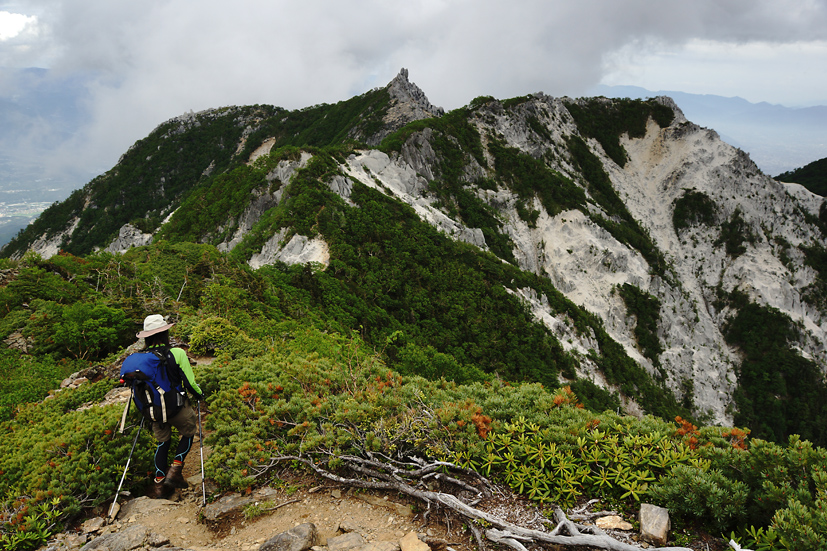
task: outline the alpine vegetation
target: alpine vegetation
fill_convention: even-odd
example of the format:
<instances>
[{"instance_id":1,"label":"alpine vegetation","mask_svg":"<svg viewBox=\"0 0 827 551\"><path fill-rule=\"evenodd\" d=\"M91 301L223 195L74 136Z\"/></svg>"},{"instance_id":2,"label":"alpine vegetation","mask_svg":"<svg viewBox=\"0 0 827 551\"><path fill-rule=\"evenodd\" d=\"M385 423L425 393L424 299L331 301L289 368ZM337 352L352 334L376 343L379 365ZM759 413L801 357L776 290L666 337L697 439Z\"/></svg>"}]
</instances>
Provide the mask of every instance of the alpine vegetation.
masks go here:
<instances>
[{"instance_id":1,"label":"alpine vegetation","mask_svg":"<svg viewBox=\"0 0 827 551\"><path fill-rule=\"evenodd\" d=\"M50 208L3 249L0 291L3 381L0 402L0 483L4 488L1 541L12 548L32 548L73 515L106 505L115 493L131 443L116 432L124 407L92 406L118 390L117 375L143 319L160 312L171 315L170 336L192 356L216 357L211 364L194 366L194 394L207 396L210 455L205 470L221 491L265 484L286 464L355 486L390 489L511 531L517 529L443 496L446 490L419 492L412 458L451 470L451 477L479 476L519 493L555 514L594 498L624 510L645 501L668 507L677 525L672 538L689 544L690 527L769 548L817 549L827 521L825 515L827 300L824 199L797 184L779 182L761 173L745 154L723 142L714 131L690 123L670 99L631 100L553 98L541 93L503 100L482 96L449 113L433 106L404 70L387 86L347 100L293 111L265 105L216 109L168 120L130 148L113 168ZM148 434L142 435L132 461L147 468L153 463ZM132 470L125 484L136 492L152 493L153 480ZM44 397L69 375L79 372L91 381ZM562 543L531 532L531 541ZM390 478L386 469L411 472Z\"/></svg>"}]
</instances>

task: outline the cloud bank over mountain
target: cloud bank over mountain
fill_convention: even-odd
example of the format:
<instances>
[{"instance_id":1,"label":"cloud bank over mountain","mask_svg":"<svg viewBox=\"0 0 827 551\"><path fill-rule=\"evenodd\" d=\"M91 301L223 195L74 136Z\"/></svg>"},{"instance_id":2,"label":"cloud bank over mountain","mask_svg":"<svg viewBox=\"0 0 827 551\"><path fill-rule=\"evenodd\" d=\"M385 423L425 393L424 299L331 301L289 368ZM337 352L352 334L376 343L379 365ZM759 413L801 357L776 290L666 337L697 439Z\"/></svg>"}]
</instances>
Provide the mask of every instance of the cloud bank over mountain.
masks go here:
<instances>
[{"instance_id":1,"label":"cloud bank over mountain","mask_svg":"<svg viewBox=\"0 0 827 551\"><path fill-rule=\"evenodd\" d=\"M104 0L17 0L0 4L0 11L27 19L0 39L0 68L48 67L51 80L83 78L83 93L78 96L76 108L89 116L43 161L63 171L80 166L99 172L109 169L126 148L163 121L184 113L218 106L266 103L292 108L337 101L385 84L404 65L436 104L451 110L484 93L503 98L539 91L554 95L581 95L607 75L632 77L651 56L669 57L673 66L682 67L687 79L713 86L725 83L704 76L711 69L707 59L682 55L689 45L705 44L721 64L734 52L743 73L759 74L767 59L743 60L744 54L761 45L801 45L810 60L827 58L827 4L822 1L730 1L668 2L527 1L506 6L495 1L416 1L399 5L366 0L346 3L300 3L241 0L231 6L214 0L182 0L115 3ZM776 100L777 90L825 90L823 71L797 74L798 86L789 87L790 78L767 74L758 97L739 93L751 101ZM0 84L0 94L11 99L30 89L6 73ZM32 132L51 134L49 128L31 128ZM731 94L712 88L707 93Z\"/></svg>"}]
</instances>

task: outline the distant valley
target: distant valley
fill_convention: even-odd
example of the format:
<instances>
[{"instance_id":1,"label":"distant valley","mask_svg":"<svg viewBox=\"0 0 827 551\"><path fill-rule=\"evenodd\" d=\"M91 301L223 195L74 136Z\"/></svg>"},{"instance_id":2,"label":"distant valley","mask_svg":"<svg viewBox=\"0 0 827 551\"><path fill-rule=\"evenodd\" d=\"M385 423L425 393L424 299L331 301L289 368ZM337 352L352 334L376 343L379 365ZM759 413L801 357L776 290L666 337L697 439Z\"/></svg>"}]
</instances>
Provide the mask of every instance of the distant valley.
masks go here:
<instances>
[{"instance_id":1,"label":"distant valley","mask_svg":"<svg viewBox=\"0 0 827 551\"><path fill-rule=\"evenodd\" d=\"M87 182L98 173L90 167L57 167L53 162L57 153L79 130L89 123L89 113L85 107L88 96L82 80L50 78L47 70L33 69L18 71L0 68L0 245L5 244L50 204L65 199L71 192Z\"/></svg>"}]
</instances>

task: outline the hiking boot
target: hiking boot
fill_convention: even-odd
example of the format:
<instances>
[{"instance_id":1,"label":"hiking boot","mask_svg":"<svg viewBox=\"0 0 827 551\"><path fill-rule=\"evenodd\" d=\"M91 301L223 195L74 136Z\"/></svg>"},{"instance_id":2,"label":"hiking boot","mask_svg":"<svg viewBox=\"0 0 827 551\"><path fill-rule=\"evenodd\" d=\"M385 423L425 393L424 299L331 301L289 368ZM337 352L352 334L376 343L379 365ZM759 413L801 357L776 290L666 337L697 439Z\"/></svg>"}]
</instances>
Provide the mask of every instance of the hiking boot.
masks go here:
<instances>
[{"instance_id":1,"label":"hiking boot","mask_svg":"<svg viewBox=\"0 0 827 551\"><path fill-rule=\"evenodd\" d=\"M166 479L159 482L155 482L154 477L151 481L147 496L152 499L168 499L174 492L174 488L167 485L166 483Z\"/></svg>"},{"instance_id":2,"label":"hiking boot","mask_svg":"<svg viewBox=\"0 0 827 551\"><path fill-rule=\"evenodd\" d=\"M163 484L172 488L179 488L183 489L188 488L188 484L182 475L183 464L173 464L169 469Z\"/></svg>"}]
</instances>

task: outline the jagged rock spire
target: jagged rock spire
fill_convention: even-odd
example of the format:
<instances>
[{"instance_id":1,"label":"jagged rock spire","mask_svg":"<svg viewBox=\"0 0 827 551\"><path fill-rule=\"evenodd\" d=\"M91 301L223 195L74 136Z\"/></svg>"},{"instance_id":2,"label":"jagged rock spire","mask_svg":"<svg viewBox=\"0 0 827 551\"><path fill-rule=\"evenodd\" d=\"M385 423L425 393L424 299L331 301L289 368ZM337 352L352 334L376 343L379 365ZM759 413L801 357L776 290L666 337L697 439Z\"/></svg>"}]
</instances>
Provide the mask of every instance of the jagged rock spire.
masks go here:
<instances>
[{"instance_id":1,"label":"jagged rock spire","mask_svg":"<svg viewBox=\"0 0 827 551\"><path fill-rule=\"evenodd\" d=\"M400 104L406 104L412 110L421 112L425 117L437 117L444 114L444 110L440 107L436 107L432 105L422 90L416 84L409 82L409 76L408 69L402 68L397 76L388 84L388 90L392 98Z\"/></svg>"},{"instance_id":2,"label":"jagged rock spire","mask_svg":"<svg viewBox=\"0 0 827 551\"><path fill-rule=\"evenodd\" d=\"M391 99L387 112L383 118L384 127L381 131L365 140L369 145L378 145L383 138L410 122L417 120L443 116L444 108L433 106L424 93L417 85L408 80L408 72L407 68L402 68L397 76L386 87Z\"/></svg>"}]
</instances>

